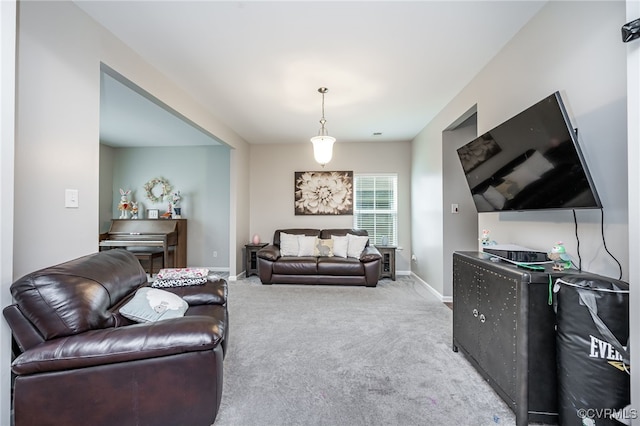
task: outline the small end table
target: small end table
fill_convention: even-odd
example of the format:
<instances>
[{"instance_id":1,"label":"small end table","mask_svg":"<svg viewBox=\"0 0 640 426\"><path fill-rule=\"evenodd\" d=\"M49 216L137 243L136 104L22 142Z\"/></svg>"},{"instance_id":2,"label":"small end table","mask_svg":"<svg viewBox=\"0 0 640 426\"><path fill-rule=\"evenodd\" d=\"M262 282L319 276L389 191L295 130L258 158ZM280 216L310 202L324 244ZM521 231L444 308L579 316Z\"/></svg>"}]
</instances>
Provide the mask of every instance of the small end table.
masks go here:
<instances>
[{"instance_id":1,"label":"small end table","mask_svg":"<svg viewBox=\"0 0 640 426\"><path fill-rule=\"evenodd\" d=\"M377 245L375 246L382 255L382 259L380 271L380 278L391 278L394 282L396 279L396 264L395 259L397 246L387 246Z\"/></svg>"},{"instance_id":2,"label":"small end table","mask_svg":"<svg viewBox=\"0 0 640 426\"><path fill-rule=\"evenodd\" d=\"M263 243L255 244L251 243L245 245L246 257L246 262L245 273L247 278L251 275L258 275L258 269L257 252L262 248L268 245L268 243Z\"/></svg>"}]
</instances>

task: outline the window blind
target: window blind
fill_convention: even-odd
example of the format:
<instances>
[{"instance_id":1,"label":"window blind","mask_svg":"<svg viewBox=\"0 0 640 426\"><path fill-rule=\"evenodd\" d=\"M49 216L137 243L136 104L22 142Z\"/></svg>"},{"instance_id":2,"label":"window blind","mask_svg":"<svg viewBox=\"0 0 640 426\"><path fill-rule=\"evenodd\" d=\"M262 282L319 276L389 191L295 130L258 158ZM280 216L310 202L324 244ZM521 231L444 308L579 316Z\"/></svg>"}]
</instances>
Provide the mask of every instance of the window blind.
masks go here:
<instances>
[{"instance_id":1,"label":"window blind","mask_svg":"<svg viewBox=\"0 0 640 426\"><path fill-rule=\"evenodd\" d=\"M354 175L354 228L367 230L371 244L381 244L384 236L388 237L388 245L397 245L397 174L386 174L384 175Z\"/></svg>"}]
</instances>

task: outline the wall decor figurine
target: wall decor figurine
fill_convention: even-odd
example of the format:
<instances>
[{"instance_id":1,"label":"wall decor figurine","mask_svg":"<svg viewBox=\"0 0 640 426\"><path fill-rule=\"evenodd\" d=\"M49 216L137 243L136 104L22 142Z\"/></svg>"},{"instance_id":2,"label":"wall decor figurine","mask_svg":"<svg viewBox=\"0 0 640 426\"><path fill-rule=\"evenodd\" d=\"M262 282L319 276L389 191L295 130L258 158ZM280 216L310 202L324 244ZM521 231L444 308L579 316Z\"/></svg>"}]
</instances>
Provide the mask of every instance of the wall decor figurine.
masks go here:
<instances>
[{"instance_id":1,"label":"wall decor figurine","mask_svg":"<svg viewBox=\"0 0 640 426\"><path fill-rule=\"evenodd\" d=\"M497 243L495 240L491 240L489 235L490 231L486 229L482 229L482 234L480 240L482 246L486 246L497 245Z\"/></svg>"},{"instance_id":2,"label":"wall decor figurine","mask_svg":"<svg viewBox=\"0 0 640 426\"><path fill-rule=\"evenodd\" d=\"M171 196L171 204L173 208L174 214L174 218L181 218L181 209L180 205L182 198L180 191L175 191Z\"/></svg>"},{"instance_id":3,"label":"wall decor figurine","mask_svg":"<svg viewBox=\"0 0 640 426\"><path fill-rule=\"evenodd\" d=\"M131 210L132 216L131 214L131 219L136 219L140 218L138 216L139 211L138 202L134 201L132 201L131 204Z\"/></svg>"},{"instance_id":4,"label":"wall decor figurine","mask_svg":"<svg viewBox=\"0 0 640 426\"><path fill-rule=\"evenodd\" d=\"M120 201L118 205L118 210L120 210L120 215L119 219L128 219L128 215L129 211L131 208L131 204L128 197L131 192L131 190L124 191L121 187L120 192L121 196Z\"/></svg>"},{"instance_id":5,"label":"wall decor figurine","mask_svg":"<svg viewBox=\"0 0 640 426\"><path fill-rule=\"evenodd\" d=\"M546 256L554 262L552 267L554 271L555 270L562 271L566 269L570 269L572 265L571 258L567 253L562 241L558 241L552 248L550 252Z\"/></svg>"}]
</instances>

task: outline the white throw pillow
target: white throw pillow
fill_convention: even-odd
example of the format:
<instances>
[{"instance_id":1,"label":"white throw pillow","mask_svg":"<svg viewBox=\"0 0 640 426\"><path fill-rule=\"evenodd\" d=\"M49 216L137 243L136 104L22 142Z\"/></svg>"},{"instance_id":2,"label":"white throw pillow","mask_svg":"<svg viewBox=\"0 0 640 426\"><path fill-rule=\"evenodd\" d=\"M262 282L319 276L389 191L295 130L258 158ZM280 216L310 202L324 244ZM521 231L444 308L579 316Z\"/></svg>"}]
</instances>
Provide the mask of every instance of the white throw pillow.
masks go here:
<instances>
[{"instance_id":1,"label":"white throw pillow","mask_svg":"<svg viewBox=\"0 0 640 426\"><path fill-rule=\"evenodd\" d=\"M288 234L281 232L280 235L280 250L282 256L298 256L299 248L298 235L292 234Z\"/></svg>"},{"instance_id":2,"label":"white throw pillow","mask_svg":"<svg viewBox=\"0 0 640 426\"><path fill-rule=\"evenodd\" d=\"M298 256L314 256L314 253L316 238L315 236L311 236L299 235L298 240L299 247Z\"/></svg>"},{"instance_id":3,"label":"white throw pillow","mask_svg":"<svg viewBox=\"0 0 640 426\"><path fill-rule=\"evenodd\" d=\"M346 258L347 256L348 242L348 236L333 236L332 234L331 238L333 241L333 255L337 257L341 257Z\"/></svg>"},{"instance_id":4,"label":"white throw pillow","mask_svg":"<svg viewBox=\"0 0 640 426\"><path fill-rule=\"evenodd\" d=\"M351 234L347 234L348 242L347 257L359 258L366 245L368 241L368 236L358 236Z\"/></svg>"}]
</instances>

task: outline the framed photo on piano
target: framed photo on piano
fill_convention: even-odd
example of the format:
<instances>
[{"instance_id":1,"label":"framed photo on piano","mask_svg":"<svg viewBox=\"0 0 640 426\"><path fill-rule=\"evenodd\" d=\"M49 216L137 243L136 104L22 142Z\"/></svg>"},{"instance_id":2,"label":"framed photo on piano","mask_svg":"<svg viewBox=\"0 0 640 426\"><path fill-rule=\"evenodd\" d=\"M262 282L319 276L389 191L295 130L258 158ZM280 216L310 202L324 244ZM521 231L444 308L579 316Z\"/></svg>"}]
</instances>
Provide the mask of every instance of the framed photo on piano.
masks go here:
<instances>
[{"instance_id":1,"label":"framed photo on piano","mask_svg":"<svg viewBox=\"0 0 640 426\"><path fill-rule=\"evenodd\" d=\"M147 218L150 219L158 219L159 217L159 210L157 209L147 209Z\"/></svg>"}]
</instances>

